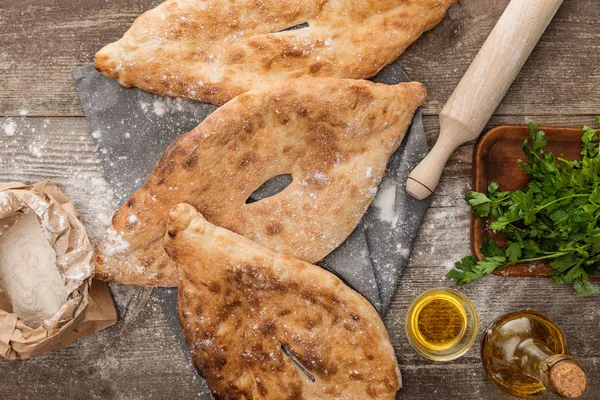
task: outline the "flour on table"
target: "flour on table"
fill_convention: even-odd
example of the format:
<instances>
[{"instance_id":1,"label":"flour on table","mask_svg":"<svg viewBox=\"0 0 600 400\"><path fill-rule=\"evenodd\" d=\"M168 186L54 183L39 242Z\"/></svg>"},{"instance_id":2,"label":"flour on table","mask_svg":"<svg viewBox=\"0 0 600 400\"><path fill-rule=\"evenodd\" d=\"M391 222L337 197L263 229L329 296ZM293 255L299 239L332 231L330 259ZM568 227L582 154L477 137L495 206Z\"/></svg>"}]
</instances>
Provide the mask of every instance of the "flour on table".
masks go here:
<instances>
[{"instance_id":1,"label":"flour on table","mask_svg":"<svg viewBox=\"0 0 600 400\"><path fill-rule=\"evenodd\" d=\"M12 181L21 181L31 183L46 179L53 181L71 199L81 215L88 233L95 243L99 240L110 224L111 218L117 207L114 191L103 177L103 172L98 156L90 156L90 151L96 147L87 133L73 132L64 132L64 140L56 140L48 133L50 125L60 123L45 119L41 121L18 116L0 120L0 144L8 149L0 159L0 170L15 171L4 179ZM52 164L55 159L61 159L60 168L53 168L46 171L39 171L38 165ZM65 152L70 152L69 163L63 162ZM103 133L97 129L92 135L100 137Z\"/></svg>"},{"instance_id":2,"label":"flour on table","mask_svg":"<svg viewBox=\"0 0 600 400\"><path fill-rule=\"evenodd\" d=\"M162 100L161 100L158 99L153 102L153 112L158 116L163 116L166 112L167 110L165 105Z\"/></svg>"},{"instance_id":3,"label":"flour on table","mask_svg":"<svg viewBox=\"0 0 600 400\"><path fill-rule=\"evenodd\" d=\"M139 108L145 113L151 113L158 117L162 117L168 114L175 114L178 112L185 111L191 109L191 107L185 103L181 98L157 98L150 101L142 100L143 99L138 100Z\"/></svg>"},{"instance_id":4,"label":"flour on table","mask_svg":"<svg viewBox=\"0 0 600 400\"><path fill-rule=\"evenodd\" d=\"M31 328L37 328L56 314L67 299L67 294L63 279L56 265L56 253L49 243L35 214L23 214L14 224L0 236L0 288L4 290L12 306L14 312Z\"/></svg>"},{"instance_id":5,"label":"flour on table","mask_svg":"<svg viewBox=\"0 0 600 400\"><path fill-rule=\"evenodd\" d=\"M396 185L393 183L389 183L385 186L382 186L378 191L373 203L377 210L377 217L382 221L389 223L392 228L395 228L398 222L399 216L395 209L396 203Z\"/></svg>"},{"instance_id":6,"label":"flour on table","mask_svg":"<svg viewBox=\"0 0 600 400\"><path fill-rule=\"evenodd\" d=\"M7 136L14 136L16 132L17 126L16 122L13 119L9 118L4 121L2 125L4 133Z\"/></svg>"},{"instance_id":7,"label":"flour on table","mask_svg":"<svg viewBox=\"0 0 600 400\"><path fill-rule=\"evenodd\" d=\"M102 171L92 171L76 168L72 172L70 177L65 182L57 181L64 192L75 204L82 217L86 230L92 241L97 243L104 234L109 226L113 214L117 208L114 191L102 176Z\"/></svg>"},{"instance_id":8,"label":"flour on table","mask_svg":"<svg viewBox=\"0 0 600 400\"><path fill-rule=\"evenodd\" d=\"M46 141L41 135L35 139L28 145L28 149L31 155L37 158L39 158L43 156L43 149L44 149L46 145Z\"/></svg>"},{"instance_id":9,"label":"flour on table","mask_svg":"<svg viewBox=\"0 0 600 400\"><path fill-rule=\"evenodd\" d=\"M410 249L406 247L403 246L403 243L397 243L396 248L396 253L406 258L410 255Z\"/></svg>"}]
</instances>

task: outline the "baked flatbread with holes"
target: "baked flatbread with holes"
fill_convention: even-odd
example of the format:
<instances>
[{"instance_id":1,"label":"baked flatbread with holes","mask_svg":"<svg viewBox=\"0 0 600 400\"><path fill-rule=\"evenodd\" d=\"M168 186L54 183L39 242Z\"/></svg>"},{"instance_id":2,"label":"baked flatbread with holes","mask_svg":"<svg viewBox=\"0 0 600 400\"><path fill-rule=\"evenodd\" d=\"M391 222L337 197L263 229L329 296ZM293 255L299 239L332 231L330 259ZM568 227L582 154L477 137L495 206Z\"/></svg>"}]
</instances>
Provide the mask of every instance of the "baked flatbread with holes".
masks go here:
<instances>
[{"instance_id":1,"label":"baked flatbread with holes","mask_svg":"<svg viewBox=\"0 0 600 400\"><path fill-rule=\"evenodd\" d=\"M302 78L284 81L276 86L242 94L217 110L192 131L181 136L167 149L146 182L113 217L112 226L98 248L96 258L96 274L101 279L142 286L176 286L176 268L164 250L162 242L168 211L178 203L191 203L211 222L249 238L272 250L310 262L320 261L344 241L354 229L374 197L390 156L396 150L409 126L416 108L424 102L427 93L420 83L404 83L392 86L364 81L329 78ZM287 174L291 175L292 181L283 191L251 204L248 200L252 193L272 178Z\"/></svg>"},{"instance_id":2,"label":"baked flatbread with holes","mask_svg":"<svg viewBox=\"0 0 600 400\"><path fill-rule=\"evenodd\" d=\"M363 79L376 75L381 69L395 60L424 32L438 24L443 18L447 9L458 0L370 0L366 1L344 0L241 0L231 1L169 0L140 16L120 40L105 47L96 54L95 65L98 71L117 80L124 87L135 86L143 90L157 94L221 104L246 91L267 87L283 79L311 76ZM301 29L285 30L293 27Z\"/></svg>"},{"instance_id":3,"label":"baked flatbread with holes","mask_svg":"<svg viewBox=\"0 0 600 400\"><path fill-rule=\"evenodd\" d=\"M400 386L400 374L392 346L380 317L367 300L348 287L332 274L314 265L273 252L246 238L211 224L189 204L179 204L169 214L165 248L178 265L179 318L194 364L219 399L393 399Z\"/></svg>"}]
</instances>

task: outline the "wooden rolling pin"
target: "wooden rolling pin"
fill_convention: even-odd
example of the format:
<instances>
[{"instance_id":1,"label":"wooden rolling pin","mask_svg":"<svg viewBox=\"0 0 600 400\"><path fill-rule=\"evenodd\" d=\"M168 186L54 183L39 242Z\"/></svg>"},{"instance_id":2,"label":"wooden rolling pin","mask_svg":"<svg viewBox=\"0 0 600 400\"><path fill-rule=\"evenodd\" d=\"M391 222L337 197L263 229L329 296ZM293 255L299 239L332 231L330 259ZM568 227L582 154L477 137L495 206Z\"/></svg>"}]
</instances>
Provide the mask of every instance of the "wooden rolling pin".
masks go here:
<instances>
[{"instance_id":1,"label":"wooden rolling pin","mask_svg":"<svg viewBox=\"0 0 600 400\"><path fill-rule=\"evenodd\" d=\"M405 188L409 194L418 199L423 199L429 196L437 187L442 171L450 156L459 145L477 138L501 101L563 1L564 0L512 0L441 112L439 117L440 121L440 134L436 143L428 155L410 174Z\"/></svg>"}]
</instances>

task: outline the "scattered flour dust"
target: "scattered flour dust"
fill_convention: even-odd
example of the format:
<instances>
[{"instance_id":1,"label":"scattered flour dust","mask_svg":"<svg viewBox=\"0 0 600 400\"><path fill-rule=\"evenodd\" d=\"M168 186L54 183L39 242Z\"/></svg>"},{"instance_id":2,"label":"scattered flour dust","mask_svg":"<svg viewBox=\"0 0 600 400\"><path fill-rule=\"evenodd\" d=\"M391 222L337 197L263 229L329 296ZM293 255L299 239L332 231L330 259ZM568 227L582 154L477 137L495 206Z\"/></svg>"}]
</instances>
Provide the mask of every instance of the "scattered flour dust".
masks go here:
<instances>
[{"instance_id":1,"label":"scattered flour dust","mask_svg":"<svg viewBox=\"0 0 600 400\"><path fill-rule=\"evenodd\" d=\"M102 176L102 172L84 171L78 171L63 185L65 192L77 206L80 213L85 223L86 229L92 240L97 243L103 236L110 224L112 216L117 207L114 193L112 188Z\"/></svg>"},{"instance_id":2,"label":"scattered flour dust","mask_svg":"<svg viewBox=\"0 0 600 400\"><path fill-rule=\"evenodd\" d=\"M122 235L116 232L114 228L111 227L107 232L105 238L103 253L104 255L109 257L114 255L123 253L127 251L130 247L129 243L125 241Z\"/></svg>"},{"instance_id":3,"label":"scattered flour dust","mask_svg":"<svg viewBox=\"0 0 600 400\"><path fill-rule=\"evenodd\" d=\"M93 132L92 131L91 136L95 139L100 139L102 137L102 133L99 131L97 130Z\"/></svg>"},{"instance_id":4,"label":"scattered flour dust","mask_svg":"<svg viewBox=\"0 0 600 400\"><path fill-rule=\"evenodd\" d=\"M158 99L153 101L153 112L158 116L162 116L167 112L167 108L162 100Z\"/></svg>"},{"instance_id":5,"label":"scattered flour dust","mask_svg":"<svg viewBox=\"0 0 600 400\"><path fill-rule=\"evenodd\" d=\"M3 122L2 126L4 133L4 135L9 136L14 136L16 133L17 126L16 122L12 119L8 118Z\"/></svg>"},{"instance_id":6,"label":"scattered flour dust","mask_svg":"<svg viewBox=\"0 0 600 400\"><path fill-rule=\"evenodd\" d=\"M410 249L405 247L404 247L402 243L398 243L396 246L396 253L406 258L410 255Z\"/></svg>"},{"instance_id":7,"label":"scattered flour dust","mask_svg":"<svg viewBox=\"0 0 600 400\"><path fill-rule=\"evenodd\" d=\"M31 155L37 158L38 158L42 157L43 153L43 149L46 144L45 140L41 139L43 140L35 140L31 142L28 146L28 149Z\"/></svg>"},{"instance_id":8,"label":"scattered flour dust","mask_svg":"<svg viewBox=\"0 0 600 400\"><path fill-rule=\"evenodd\" d=\"M95 146L87 134L78 132L64 132L65 141L52 139L47 133L52 122L47 119L42 121L29 119L22 117L13 117L0 120L0 144L6 148L6 157L0 157L0 168L9 179L14 181L35 182L45 179L55 182L76 207L93 242L97 243L101 238L110 224L112 215L117 208L113 190L103 177L103 171L99 158L93 152ZM39 166L51 165L53 159L60 158L66 152L71 152L71 163L59 163L56 168L38 172ZM36 160L43 157L47 159L43 164ZM22 153L27 153L28 157L22 157Z\"/></svg>"},{"instance_id":9,"label":"scattered flour dust","mask_svg":"<svg viewBox=\"0 0 600 400\"><path fill-rule=\"evenodd\" d=\"M142 111L146 113L149 109L149 103L142 101L141 102L140 100L139 105L142 110Z\"/></svg>"},{"instance_id":10,"label":"scattered flour dust","mask_svg":"<svg viewBox=\"0 0 600 400\"><path fill-rule=\"evenodd\" d=\"M154 99L151 103L147 101L141 100L139 102L140 109L145 113L152 113L157 116L161 117L168 113L171 114L177 112L183 111L185 108L183 100L180 98L173 99L171 98L157 98L159 99Z\"/></svg>"},{"instance_id":11,"label":"scattered flour dust","mask_svg":"<svg viewBox=\"0 0 600 400\"><path fill-rule=\"evenodd\" d=\"M391 183L379 189L373 203L377 210L377 216L381 221L389 223L393 229L396 227L398 222L399 216L398 212L395 210L396 200L396 184Z\"/></svg>"}]
</instances>

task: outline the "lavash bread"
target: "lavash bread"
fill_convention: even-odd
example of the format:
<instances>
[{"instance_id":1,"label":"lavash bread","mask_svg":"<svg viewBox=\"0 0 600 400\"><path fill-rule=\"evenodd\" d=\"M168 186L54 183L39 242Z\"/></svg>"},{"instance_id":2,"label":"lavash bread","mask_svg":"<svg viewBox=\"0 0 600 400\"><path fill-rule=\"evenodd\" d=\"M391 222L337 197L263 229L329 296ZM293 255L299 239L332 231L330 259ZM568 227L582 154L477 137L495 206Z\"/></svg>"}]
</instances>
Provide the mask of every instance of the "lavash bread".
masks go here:
<instances>
[{"instance_id":1,"label":"lavash bread","mask_svg":"<svg viewBox=\"0 0 600 400\"><path fill-rule=\"evenodd\" d=\"M318 262L343 242L355 228L374 197L390 156L398 147L411 122L414 111L425 101L426 91L420 83L404 83L391 86L364 81L329 78L303 78L284 81L275 86L245 93L218 109L192 131L181 136L168 148L146 182L113 217L112 226L96 252L96 273L98 278L139 286L176 286L176 266L164 251L162 242L169 209L182 202L192 204L212 223L247 237L272 250L310 262ZM249 204L245 203L250 195L266 181L280 174L291 174L293 182L277 195Z\"/></svg>"},{"instance_id":2,"label":"lavash bread","mask_svg":"<svg viewBox=\"0 0 600 400\"><path fill-rule=\"evenodd\" d=\"M424 32L438 24L443 18L448 8L459 0L362 0L235 0L169 0L140 16L120 40L106 46L97 53L95 59L95 68L105 75L116 79L125 87L133 86L157 94L221 104L246 91L264 88L285 79L307 76L363 79L373 76L396 59ZM297 26L302 29L285 30Z\"/></svg>"},{"instance_id":3,"label":"lavash bread","mask_svg":"<svg viewBox=\"0 0 600 400\"><path fill-rule=\"evenodd\" d=\"M400 373L391 344L382 321L369 302L330 273L317 266L269 250L246 238L211 224L190 205L182 204L171 209L165 241L165 248L178 264L179 319L194 363L218 399L394 399L400 384Z\"/></svg>"}]
</instances>

